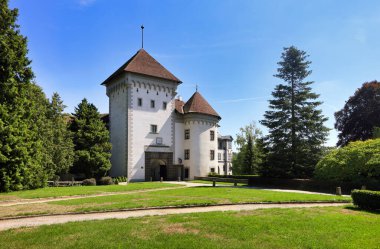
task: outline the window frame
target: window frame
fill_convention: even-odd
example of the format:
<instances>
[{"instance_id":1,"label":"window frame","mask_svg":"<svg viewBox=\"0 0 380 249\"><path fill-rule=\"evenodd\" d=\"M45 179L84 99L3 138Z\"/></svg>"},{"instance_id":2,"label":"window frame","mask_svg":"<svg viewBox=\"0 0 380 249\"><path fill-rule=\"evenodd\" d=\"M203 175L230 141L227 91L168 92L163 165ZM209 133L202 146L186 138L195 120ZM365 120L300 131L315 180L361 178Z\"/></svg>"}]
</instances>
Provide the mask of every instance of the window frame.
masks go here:
<instances>
[{"instance_id":1,"label":"window frame","mask_svg":"<svg viewBox=\"0 0 380 249\"><path fill-rule=\"evenodd\" d=\"M154 124L151 124L150 127L150 133L153 134L158 134L158 132L157 132L158 130L158 126Z\"/></svg>"},{"instance_id":2,"label":"window frame","mask_svg":"<svg viewBox=\"0 0 380 249\"><path fill-rule=\"evenodd\" d=\"M211 161L215 160L215 150L210 150L210 159Z\"/></svg>"},{"instance_id":3,"label":"window frame","mask_svg":"<svg viewBox=\"0 0 380 249\"><path fill-rule=\"evenodd\" d=\"M215 131L214 130L210 130L210 141L214 141L215 139Z\"/></svg>"},{"instance_id":4,"label":"window frame","mask_svg":"<svg viewBox=\"0 0 380 249\"><path fill-rule=\"evenodd\" d=\"M151 100L150 105L151 108L155 108L155 100Z\"/></svg>"},{"instance_id":5,"label":"window frame","mask_svg":"<svg viewBox=\"0 0 380 249\"><path fill-rule=\"evenodd\" d=\"M184 152L184 160L189 160L190 158L190 149L185 149Z\"/></svg>"},{"instance_id":6,"label":"window frame","mask_svg":"<svg viewBox=\"0 0 380 249\"><path fill-rule=\"evenodd\" d=\"M190 139L190 129L185 129L184 132L184 139L186 140Z\"/></svg>"},{"instance_id":7,"label":"window frame","mask_svg":"<svg viewBox=\"0 0 380 249\"><path fill-rule=\"evenodd\" d=\"M165 100L163 103L163 110L167 110L167 102Z\"/></svg>"},{"instance_id":8,"label":"window frame","mask_svg":"<svg viewBox=\"0 0 380 249\"><path fill-rule=\"evenodd\" d=\"M137 105L140 107L142 107L143 103L143 102L142 98L138 98L137 103L138 101Z\"/></svg>"}]
</instances>

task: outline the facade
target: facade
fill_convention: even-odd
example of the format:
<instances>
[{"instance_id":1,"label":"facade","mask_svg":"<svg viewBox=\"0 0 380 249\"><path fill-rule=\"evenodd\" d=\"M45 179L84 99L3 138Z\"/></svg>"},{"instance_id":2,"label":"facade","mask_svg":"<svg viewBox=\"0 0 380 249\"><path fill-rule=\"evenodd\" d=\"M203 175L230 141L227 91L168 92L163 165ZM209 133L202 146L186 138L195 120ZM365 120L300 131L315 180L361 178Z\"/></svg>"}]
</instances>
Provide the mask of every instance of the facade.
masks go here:
<instances>
[{"instance_id":1,"label":"facade","mask_svg":"<svg viewBox=\"0 0 380 249\"><path fill-rule=\"evenodd\" d=\"M202 96L199 92L195 92L186 103L176 97L176 90L181 81L166 69L143 49L140 50L101 84L106 86L106 92L109 99L109 119L110 139L112 144L111 169L111 176L127 176L130 181L159 180L162 176L163 180L192 179L196 176L205 176L213 169L217 169L219 164L218 157L218 123L221 118L217 113ZM229 167L223 167L224 172L228 173Z\"/></svg>"}]
</instances>

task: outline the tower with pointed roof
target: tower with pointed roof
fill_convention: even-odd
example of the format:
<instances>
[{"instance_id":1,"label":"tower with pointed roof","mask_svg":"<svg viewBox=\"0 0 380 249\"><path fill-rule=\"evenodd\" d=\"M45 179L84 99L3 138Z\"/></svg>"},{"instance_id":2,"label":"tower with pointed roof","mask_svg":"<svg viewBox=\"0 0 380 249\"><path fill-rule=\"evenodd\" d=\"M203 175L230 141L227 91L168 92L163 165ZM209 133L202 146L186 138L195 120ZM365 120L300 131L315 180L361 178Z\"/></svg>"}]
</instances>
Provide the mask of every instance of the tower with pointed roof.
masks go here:
<instances>
[{"instance_id":1,"label":"tower with pointed roof","mask_svg":"<svg viewBox=\"0 0 380 249\"><path fill-rule=\"evenodd\" d=\"M218 167L217 155L218 151L218 123L221 117L202 96L197 90L186 103L176 98L178 85L183 83L143 49L140 50L102 83L106 88L106 92L109 99L109 119L110 139L112 144L111 159L111 176L127 176L130 181L157 180L163 178L164 180L191 179L195 176L205 176ZM228 173L227 169L221 173Z\"/></svg>"}]
</instances>

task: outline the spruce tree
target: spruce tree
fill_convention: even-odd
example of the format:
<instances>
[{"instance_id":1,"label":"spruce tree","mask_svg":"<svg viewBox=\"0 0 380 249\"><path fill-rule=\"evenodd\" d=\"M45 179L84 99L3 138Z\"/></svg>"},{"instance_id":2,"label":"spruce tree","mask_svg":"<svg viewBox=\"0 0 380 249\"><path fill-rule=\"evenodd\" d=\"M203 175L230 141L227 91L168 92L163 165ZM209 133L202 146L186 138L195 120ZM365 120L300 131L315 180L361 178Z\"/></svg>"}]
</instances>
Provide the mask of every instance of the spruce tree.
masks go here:
<instances>
[{"instance_id":1,"label":"spruce tree","mask_svg":"<svg viewBox=\"0 0 380 249\"><path fill-rule=\"evenodd\" d=\"M269 133L265 138L265 146L268 153L265 162L263 173L275 177L311 177L313 173L315 166L321 156L324 142L326 141L329 129L324 126L324 123L327 119L318 108L323 102L318 101L319 95L312 92L311 86L313 82L304 80L311 74L308 66L312 63L306 59L308 56L305 51L298 50L296 47L292 46L283 51L277 72L274 76L284 81L285 84L281 84L277 85L272 93L273 99L269 101L269 110L265 112L264 117L261 123L269 129Z\"/></svg>"},{"instance_id":2,"label":"spruce tree","mask_svg":"<svg viewBox=\"0 0 380 249\"><path fill-rule=\"evenodd\" d=\"M44 124L46 120L46 98L41 89L33 83L34 76L30 66L31 61L27 58L27 41L25 37L20 34L19 27L17 23L18 9L9 9L7 0L1 0L0 3L0 191L6 191L35 188L45 186L47 177L43 166L44 152L43 142L44 130Z\"/></svg>"},{"instance_id":3,"label":"spruce tree","mask_svg":"<svg viewBox=\"0 0 380 249\"><path fill-rule=\"evenodd\" d=\"M72 139L72 135L68 127L68 123L65 117L63 112L66 106L64 105L62 100L58 93L54 93L49 104L47 114L46 132L44 146L46 148L45 169L48 175L49 179L53 179L55 176L67 173L69 169L72 165L74 160L74 145Z\"/></svg>"},{"instance_id":4,"label":"spruce tree","mask_svg":"<svg viewBox=\"0 0 380 249\"><path fill-rule=\"evenodd\" d=\"M247 142L245 150L243 163L242 168L242 173L248 175L253 174L254 168L254 159L253 144L252 137L249 133L247 140Z\"/></svg>"},{"instance_id":5,"label":"spruce tree","mask_svg":"<svg viewBox=\"0 0 380 249\"><path fill-rule=\"evenodd\" d=\"M96 107L85 99L83 99L81 103L75 109L74 118L70 126L70 129L73 133L73 139L75 147L75 155L74 164L72 169L72 173L83 173L87 178L92 177L100 177L105 175L111 167L110 158L111 143L109 141L109 132L106 128L104 123L100 120L100 115Z\"/></svg>"}]
</instances>

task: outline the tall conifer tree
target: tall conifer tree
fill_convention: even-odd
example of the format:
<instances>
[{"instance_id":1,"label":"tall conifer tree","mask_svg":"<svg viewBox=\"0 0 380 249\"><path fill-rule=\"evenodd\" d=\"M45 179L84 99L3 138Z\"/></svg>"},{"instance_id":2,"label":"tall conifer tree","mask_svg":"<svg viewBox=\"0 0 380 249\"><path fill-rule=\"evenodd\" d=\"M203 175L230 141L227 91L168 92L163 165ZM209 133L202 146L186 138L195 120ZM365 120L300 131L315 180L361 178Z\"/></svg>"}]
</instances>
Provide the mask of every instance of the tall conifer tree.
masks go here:
<instances>
[{"instance_id":1,"label":"tall conifer tree","mask_svg":"<svg viewBox=\"0 0 380 249\"><path fill-rule=\"evenodd\" d=\"M286 83L277 85L272 93L273 99L269 101L269 110L265 112L264 117L261 123L269 129L269 134L265 139L265 146L268 153L266 159L263 169L263 173L270 176L279 177L308 177L312 176L315 166L321 156L323 145L326 140L329 129L324 126L324 123L327 119L318 108L323 103L317 100L319 95L312 92L311 85L313 82L304 80L311 74L308 66L312 63L307 60L308 55L304 51L298 50L296 47L292 46L283 51L277 72L274 76L284 81Z\"/></svg>"},{"instance_id":2,"label":"tall conifer tree","mask_svg":"<svg viewBox=\"0 0 380 249\"><path fill-rule=\"evenodd\" d=\"M35 188L46 185L47 176L44 170L43 160L44 158L43 138L44 134L44 125L46 118L46 98L41 89L33 83L34 76L30 66L31 61L27 57L27 41L25 37L20 34L19 27L17 23L18 9L9 9L7 0L0 0L0 191L6 191Z\"/></svg>"},{"instance_id":3,"label":"tall conifer tree","mask_svg":"<svg viewBox=\"0 0 380 249\"><path fill-rule=\"evenodd\" d=\"M75 148L75 156L74 165L72 169L72 173L83 173L87 177L99 177L104 176L111 167L110 159L111 153L110 154L111 144L109 140L109 132L106 128L105 124L101 121L99 112L96 107L85 99L83 99L81 103L75 108L74 119L70 126L70 128L73 133Z\"/></svg>"}]
</instances>

